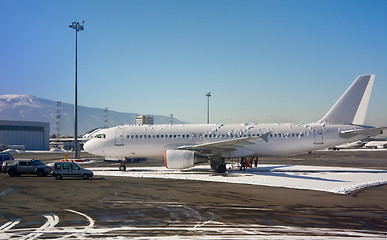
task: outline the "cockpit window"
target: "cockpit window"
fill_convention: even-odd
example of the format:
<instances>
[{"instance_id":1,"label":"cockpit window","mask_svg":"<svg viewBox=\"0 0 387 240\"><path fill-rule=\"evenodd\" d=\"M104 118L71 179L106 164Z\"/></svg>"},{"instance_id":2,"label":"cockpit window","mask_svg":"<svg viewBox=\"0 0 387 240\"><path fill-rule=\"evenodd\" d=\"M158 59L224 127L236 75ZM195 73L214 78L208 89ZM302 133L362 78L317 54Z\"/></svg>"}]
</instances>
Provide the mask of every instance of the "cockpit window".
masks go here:
<instances>
[{"instance_id":1,"label":"cockpit window","mask_svg":"<svg viewBox=\"0 0 387 240\"><path fill-rule=\"evenodd\" d=\"M106 135L104 134L98 134L94 137L96 138L100 138L105 139L106 137Z\"/></svg>"}]
</instances>

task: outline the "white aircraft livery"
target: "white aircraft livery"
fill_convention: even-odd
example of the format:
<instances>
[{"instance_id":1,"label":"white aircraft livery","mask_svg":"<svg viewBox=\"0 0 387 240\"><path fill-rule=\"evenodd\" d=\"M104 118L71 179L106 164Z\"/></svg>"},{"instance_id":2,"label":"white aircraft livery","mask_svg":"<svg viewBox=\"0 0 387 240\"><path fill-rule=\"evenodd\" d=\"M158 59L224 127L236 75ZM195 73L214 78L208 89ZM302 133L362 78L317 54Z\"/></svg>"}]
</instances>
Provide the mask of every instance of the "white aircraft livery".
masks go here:
<instances>
[{"instance_id":1,"label":"white aircraft livery","mask_svg":"<svg viewBox=\"0 0 387 240\"><path fill-rule=\"evenodd\" d=\"M212 169L217 172L222 173L226 171L225 159L256 156L269 156L292 155L331 147L355 141L380 134L385 128L376 128L363 125L374 81L375 75L364 75L358 77L328 112L324 117L316 122L306 124L290 123L260 124L192 124L148 125L125 125L102 129L93 134L93 138L85 143L84 149L91 154L119 159L132 158L151 158L164 159L167 168L180 169L193 167L196 162L203 159L209 160Z\"/></svg>"}]
</instances>

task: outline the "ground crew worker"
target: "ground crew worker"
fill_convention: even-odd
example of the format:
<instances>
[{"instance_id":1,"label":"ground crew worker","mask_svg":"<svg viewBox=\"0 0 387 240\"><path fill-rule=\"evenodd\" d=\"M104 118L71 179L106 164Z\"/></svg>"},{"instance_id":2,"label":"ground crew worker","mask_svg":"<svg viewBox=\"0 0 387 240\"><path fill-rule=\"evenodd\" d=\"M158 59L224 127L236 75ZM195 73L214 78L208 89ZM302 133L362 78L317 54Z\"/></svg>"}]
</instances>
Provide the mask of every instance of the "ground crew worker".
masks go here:
<instances>
[{"instance_id":1,"label":"ground crew worker","mask_svg":"<svg viewBox=\"0 0 387 240\"><path fill-rule=\"evenodd\" d=\"M242 169L242 167L245 172L246 168L246 165L245 167L246 161L247 160L243 157L242 159L241 157L241 161L240 164L241 162L240 172Z\"/></svg>"},{"instance_id":2,"label":"ground crew worker","mask_svg":"<svg viewBox=\"0 0 387 240\"><path fill-rule=\"evenodd\" d=\"M255 169L257 166L258 162L258 158L256 155L254 158L254 163Z\"/></svg>"},{"instance_id":3,"label":"ground crew worker","mask_svg":"<svg viewBox=\"0 0 387 240\"><path fill-rule=\"evenodd\" d=\"M253 168L253 157L250 157L250 167Z\"/></svg>"}]
</instances>

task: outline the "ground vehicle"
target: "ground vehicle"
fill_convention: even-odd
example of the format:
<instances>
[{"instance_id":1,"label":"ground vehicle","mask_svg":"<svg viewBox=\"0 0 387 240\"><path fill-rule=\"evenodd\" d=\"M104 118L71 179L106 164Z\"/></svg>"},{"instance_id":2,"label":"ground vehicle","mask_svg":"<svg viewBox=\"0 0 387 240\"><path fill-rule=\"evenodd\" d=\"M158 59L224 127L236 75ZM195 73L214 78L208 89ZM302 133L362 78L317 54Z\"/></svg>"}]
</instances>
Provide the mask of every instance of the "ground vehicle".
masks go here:
<instances>
[{"instance_id":1,"label":"ground vehicle","mask_svg":"<svg viewBox=\"0 0 387 240\"><path fill-rule=\"evenodd\" d=\"M32 159L33 160L21 160L9 161L3 162L2 169L3 173L8 173L10 177L19 176L22 174L35 174L40 177L47 176L51 171L51 167L48 166L42 163L41 161Z\"/></svg>"},{"instance_id":2,"label":"ground vehicle","mask_svg":"<svg viewBox=\"0 0 387 240\"><path fill-rule=\"evenodd\" d=\"M53 172L53 176L58 180L62 179L64 177L82 177L82 179L86 180L90 177L93 177L93 173L91 170L85 169L78 165L77 163L73 162L56 162L54 163Z\"/></svg>"},{"instance_id":3,"label":"ground vehicle","mask_svg":"<svg viewBox=\"0 0 387 240\"><path fill-rule=\"evenodd\" d=\"M0 164L1 166L3 162L8 161L13 161L14 159L12 155L10 153L6 152L0 152Z\"/></svg>"}]
</instances>

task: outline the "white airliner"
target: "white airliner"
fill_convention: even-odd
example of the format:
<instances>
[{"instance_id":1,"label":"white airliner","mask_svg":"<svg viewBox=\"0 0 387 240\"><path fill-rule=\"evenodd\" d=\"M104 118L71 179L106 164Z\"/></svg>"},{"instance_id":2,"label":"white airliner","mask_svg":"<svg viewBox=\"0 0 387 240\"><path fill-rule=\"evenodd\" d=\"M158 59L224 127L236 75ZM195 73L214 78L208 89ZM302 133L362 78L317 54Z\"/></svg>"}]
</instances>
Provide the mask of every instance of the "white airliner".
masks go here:
<instances>
[{"instance_id":1,"label":"white airliner","mask_svg":"<svg viewBox=\"0 0 387 240\"><path fill-rule=\"evenodd\" d=\"M364 146L364 148L379 149L383 148L387 148L387 141L371 141L367 143Z\"/></svg>"},{"instance_id":2,"label":"white airliner","mask_svg":"<svg viewBox=\"0 0 387 240\"><path fill-rule=\"evenodd\" d=\"M376 128L363 125L374 81L375 75L364 75L358 77L324 117L316 122L305 124L292 123L258 124L193 124L159 125L125 125L99 130L92 139L85 143L84 149L91 154L122 159L129 158L153 158L164 159L167 168L181 169L192 167L200 159L207 158L210 162L211 168L215 171L221 173L226 171L225 159L253 156L269 156L292 155L326 148L363 139L370 136L381 134L384 128Z\"/></svg>"}]
</instances>

